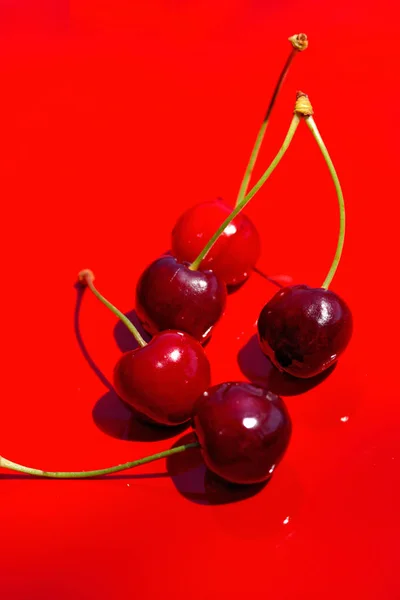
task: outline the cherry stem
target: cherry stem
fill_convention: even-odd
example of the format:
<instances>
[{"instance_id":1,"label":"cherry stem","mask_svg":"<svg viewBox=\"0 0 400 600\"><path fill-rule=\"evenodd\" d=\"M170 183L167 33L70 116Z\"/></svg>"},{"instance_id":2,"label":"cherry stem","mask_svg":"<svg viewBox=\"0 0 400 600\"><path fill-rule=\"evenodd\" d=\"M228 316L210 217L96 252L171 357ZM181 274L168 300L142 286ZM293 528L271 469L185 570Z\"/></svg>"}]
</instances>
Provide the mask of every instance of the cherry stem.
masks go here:
<instances>
[{"instance_id":1,"label":"cherry stem","mask_svg":"<svg viewBox=\"0 0 400 600\"><path fill-rule=\"evenodd\" d=\"M283 143L279 151L267 169L259 180L250 191L234 209L221 225L197 257L189 267L192 270L197 270L199 267L202 261L211 249L225 229L231 222L243 209L267 180L275 169L283 157L291 142L302 117L296 112L295 112L288 131Z\"/></svg>"},{"instance_id":2,"label":"cherry stem","mask_svg":"<svg viewBox=\"0 0 400 600\"><path fill-rule=\"evenodd\" d=\"M260 149L267 128L269 123L270 117L274 107L281 88L295 56L300 52L306 49L308 45L306 34L297 34L288 39L292 45L292 49L279 77L264 118L256 138L254 146L250 156L249 160L239 191L235 206L239 205L245 196Z\"/></svg>"},{"instance_id":3,"label":"cherry stem","mask_svg":"<svg viewBox=\"0 0 400 600\"><path fill-rule=\"evenodd\" d=\"M82 284L87 286L96 297L115 315L121 320L132 334L139 345L139 346L143 347L147 345L146 341L143 338L137 329L131 321L117 308L112 304L103 296L99 292L94 285L94 274L89 269L85 269L79 273L78 278Z\"/></svg>"},{"instance_id":4,"label":"cherry stem","mask_svg":"<svg viewBox=\"0 0 400 600\"><path fill-rule=\"evenodd\" d=\"M191 448L197 448L201 446L198 442L194 442L180 446L136 460L113 466L102 469L87 471L46 471L25 466L19 464L0 456L0 468L3 468L38 477L60 479L80 479L96 477L126 470L161 459L183 452Z\"/></svg>"},{"instance_id":5,"label":"cherry stem","mask_svg":"<svg viewBox=\"0 0 400 600\"><path fill-rule=\"evenodd\" d=\"M315 139L322 153L328 168L334 184L338 200L339 208L339 218L340 216L339 230L337 246L333 261L329 271L322 285L323 288L328 289L337 270L341 257L344 245L345 231L345 207L343 195L339 179L332 161L314 120L312 116L306 116L305 120Z\"/></svg>"}]
</instances>

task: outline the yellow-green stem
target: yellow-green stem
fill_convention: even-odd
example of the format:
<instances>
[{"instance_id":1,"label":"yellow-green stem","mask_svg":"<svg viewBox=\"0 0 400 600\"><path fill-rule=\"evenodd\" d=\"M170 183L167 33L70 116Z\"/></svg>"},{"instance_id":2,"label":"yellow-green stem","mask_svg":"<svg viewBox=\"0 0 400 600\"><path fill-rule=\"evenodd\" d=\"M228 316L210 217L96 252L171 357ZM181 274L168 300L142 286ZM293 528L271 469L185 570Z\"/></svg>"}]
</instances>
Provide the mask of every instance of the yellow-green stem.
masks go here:
<instances>
[{"instance_id":1,"label":"yellow-green stem","mask_svg":"<svg viewBox=\"0 0 400 600\"><path fill-rule=\"evenodd\" d=\"M243 178L238 195L235 206L239 206L247 191L248 187L264 136L269 123L270 117L278 95L294 57L298 54L298 50L293 47L293 48L284 66L277 83L259 131L256 138Z\"/></svg>"},{"instance_id":2,"label":"yellow-green stem","mask_svg":"<svg viewBox=\"0 0 400 600\"><path fill-rule=\"evenodd\" d=\"M307 116L305 119L307 124L313 135L322 153L327 165L336 190L339 207L339 231L336 251L329 271L321 287L328 289L337 270L343 250L345 234L345 207L343 194L338 176L332 161L314 120L312 116Z\"/></svg>"},{"instance_id":3,"label":"yellow-green stem","mask_svg":"<svg viewBox=\"0 0 400 600\"><path fill-rule=\"evenodd\" d=\"M79 278L82 283L87 286L100 302L104 305L116 316L120 319L132 334L139 345L139 346L143 347L147 345L146 341L143 338L137 329L131 321L116 307L103 296L96 288L93 283L94 279L94 275L90 270L86 269L79 274Z\"/></svg>"},{"instance_id":4,"label":"yellow-green stem","mask_svg":"<svg viewBox=\"0 0 400 600\"><path fill-rule=\"evenodd\" d=\"M189 268L196 271L199 267L202 261L211 249L225 229L231 222L243 209L259 190L267 180L275 169L283 157L291 142L298 126L301 118L296 112L293 117L288 131L284 141L279 151L267 169L259 180L250 191L234 209L231 213L221 225L203 249L199 255L192 263Z\"/></svg>"},{"instance_id":5,"label":"yellow-green stem","mask_svg":"<svg viewBox=\"0 0 400 600\"><path fill-rule=\"evenodd\" d=\"M33 476L45 478L64 479L77 479L92 478L126 470L145 464L180 453L189 449L199 447L199 442L186 444L136 460L107 468L87 471L46 471L21 465L0 456L0 467Z\"/></svg>"}]
</instances>

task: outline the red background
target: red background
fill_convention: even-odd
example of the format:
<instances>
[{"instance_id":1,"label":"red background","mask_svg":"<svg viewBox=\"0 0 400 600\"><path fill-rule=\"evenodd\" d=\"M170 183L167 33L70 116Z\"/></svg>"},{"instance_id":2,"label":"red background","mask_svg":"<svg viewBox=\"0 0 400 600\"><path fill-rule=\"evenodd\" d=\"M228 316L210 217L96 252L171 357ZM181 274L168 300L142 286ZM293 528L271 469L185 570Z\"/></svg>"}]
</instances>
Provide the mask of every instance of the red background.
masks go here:
<instances>
[{"instance_id":1,"label":"red background","mask_svg":"<svg viewBox=\"0 0 400 600\"><path fill-rule=\"evenodd\" d=\"M282 599L357 598L400 598L398 553L400 484L397 287L398 251L398 96L400 85L397 2L302 1L212 0L84 0L68 3L7 1L0 4L0 174L2 207L0 240L3 265L1 302L2 328L1 453L7 458L44 469L79 469L109 466L169 447L185 433L171 439L147 441L106 385L115 362L130 340L111 314L88 294L83 298L77 329L75 277L79 269L89 267L96 271L98 287L125 312L133 308L135 282L145 265L168 247L170 231L178 215L191 204L220 195L233 203L253 141L277 76L290 49L287 36L305 30L311 47L295 60L274 113L257 169L259 175L278 149L289 124L296 90L307 91L315 108L315 118L339 172L347 203L348 231L343 259L332 287L346 299L354 312L355 330L351 346L330 377L304 395L294 386L282 386L294 423L293 439L285 460L264 490L248 499L231 496L206 478L196 453L108 479L89 481L48 481L1 474L0 596L5 599L169 598L194 600L269 596ZM306 127L302 125L284 161L248 209L264 239L261 269L315 285L322 283L334 252L338 221L335 194L325 164ZM213 369L213 383L258 376L267 365L250 340L258 313L277 288L255 274L243 288L230 297L226 315L207 348Z\"/></svg>"}]
</instances>

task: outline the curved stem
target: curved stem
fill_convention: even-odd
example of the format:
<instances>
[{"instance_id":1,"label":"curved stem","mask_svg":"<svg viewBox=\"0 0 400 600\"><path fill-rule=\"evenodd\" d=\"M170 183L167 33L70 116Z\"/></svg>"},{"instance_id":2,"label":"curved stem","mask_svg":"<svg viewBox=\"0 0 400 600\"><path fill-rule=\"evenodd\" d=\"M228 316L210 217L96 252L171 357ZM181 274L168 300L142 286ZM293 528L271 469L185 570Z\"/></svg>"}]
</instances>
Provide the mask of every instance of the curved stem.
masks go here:
<instances>
[{"instance_id":1,"label":"curved stem","mask_svg":"<svg viewBox=\"0 0 400 600\"><path fill-rule=\"evenodd\" d=\"M146 346L147 344L137 329L129 319L116 307L103 296L96 288L93 283L94 277L92 272L88 270L83 270L79 275L80 280L84 283L99 300L115 315L123 322L128 329L133 335L138 344L142 347Z\"/></svg>"},{"instance_id":2,"label":"curved stem","mask_svg":"<svg viewBox=\"0 0 400 600\"><path fill-rule=\"evenodd\" d=\"M46 471L25 466L19 464L0 456L0 468L4 468L34 476L59 479L77 479L90 478L109 474L129 469L180 453L191 448L196 448L200 446L198 442L194 442L180 446L133 461L118 465L102 469L87 471L73 471L69 472L57 471Z\"/></svg>"},{"instance_id":3,"label":"curved stem","mask_svg":"<svg viewBox=\"0 0 400 600\"><path fill-rule=\"evenodd\" d=\"M335 274L339 264L343 249L345 234L345 207L343 195L339 179L332 161L312 116L304 118L315 139L322 153L327 165L334 184L338 200L340 220L337 246L333 261L326 277L321 287L328 289L331 282Z\"/></svg>"},{"instance_id":4,"label":"curved stem","mask_svg":"<svg viewBox=\"0 0 400 600\"><path fill-rule=\"evenodd\" d=\"M293 48L286 62L278 80L261 126L256 138L255 143L248 162L239 191L235 206L238 206L244 197L246 193L259 152L271 115L273 109L278 95L291 64L298 51L293 46Z\"/></svg>"},{"instance_id":5,"label":"curved stem","mask_svg":"<svg viewBox=\"0 0 400 600\"><path fill-rule=\"evenodd\" d=\"M292 140L301 118L297 113L295 113L284 141L279 151L267 169L259 180L250 191L234 209L218 229L203 249L199 255L192 263L189 267L192 270L197 270L199 267L202 261L211 249L225 229L247 204L253 197L267 180L275 169L281 160L289 146Z\"/></svg>"}]
</instances>

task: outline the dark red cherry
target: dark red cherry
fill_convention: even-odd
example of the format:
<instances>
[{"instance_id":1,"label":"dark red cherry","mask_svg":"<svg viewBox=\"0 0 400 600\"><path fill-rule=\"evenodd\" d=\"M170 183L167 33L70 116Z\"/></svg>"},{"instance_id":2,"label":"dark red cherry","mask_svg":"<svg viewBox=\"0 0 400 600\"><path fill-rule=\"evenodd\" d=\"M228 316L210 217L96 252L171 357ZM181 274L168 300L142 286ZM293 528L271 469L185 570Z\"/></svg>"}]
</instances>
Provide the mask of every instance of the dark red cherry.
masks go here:
<instances>
[{"instance_id":1,"label":"dark red cherry","mask_svg":"<svg viewBox=\"0 0 400 600\"><path fill-rule=\"evenodd\" d=\"M236 285L247 279L255 265L260 255L260 238L256 228L249 218L240 213L225 230L201 264L201 269L210 269L228 285ZM194 261L219 227L232 211L232 207L227 206L220 198L212 201L201 203L189 209L180 216L172 232L172 253L181 262L185 261L190 262Z\"/></svg>"},{"instance_id":2,"label":"dark red cherry","mask_svg":"<svg viewBox=\"0 0 400 600\"><path fill-rule=\"evenodd\" d=\"M322 288L312 288L305 285L295 285L281 290L263 307L258 320L258 329L260 344L263 351L277 368L296 377L305 378L313 377L330 367L344 351L350 340L352 333L352 317L349 307L336 293Z\"/></svg>"},{"instance_id":3,"label":"dark red cherry","mask_svg":"<svg viewBox=\"0 0 400 600\"><path fill-rule=\"evenodd\" d=\"M187 332L198 340L205 341L211 333L212 328L218 321L223 314L226 302L226 285L212 271L205 271L191 270L187 264L180 263L173 256L163 256L150 264L142 274L136 288L136 311L145 329L152 334L158 331L173 329Z\"/></svg>"},{"instance_id":4,"label":"dark red cherry","mask_svg":"<svg viewBox=\"0 0 400 600\"><path fill-rule=\"evenodd\" d=\"M124 354L117 363L114 370L114 387L121 399L150 420L162 425L177 425L187 421L192 417L194 403L210 385L210 367L209 362L200 343L187 334L176 331L167 331L154 336L146 346L131 351Z\"/></svg>"},{"instance_id":5,"label":"dark red cherry","mask_svg":"<svg viewBox=\"0 0 400 600\"><path fill-rule=\"evenodd\" d=\"M195 403L193 425L200 443L204 460L208 468L221 477L233 483L244 484L252 484L268 480L285 453L291 436L291 420L282 399L257 385L233 382L220 384L211 388Z\"/></svg>"}]
</instances>

